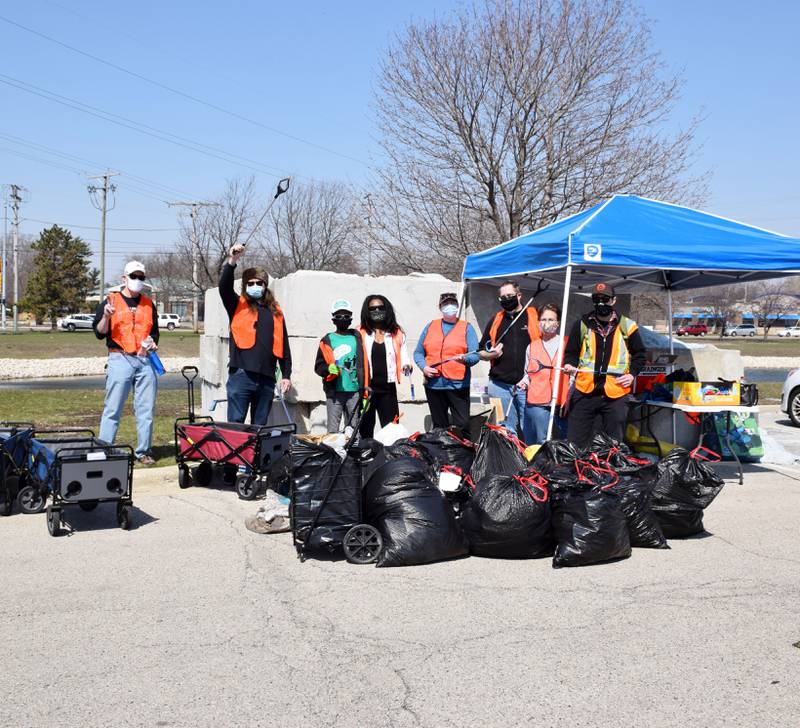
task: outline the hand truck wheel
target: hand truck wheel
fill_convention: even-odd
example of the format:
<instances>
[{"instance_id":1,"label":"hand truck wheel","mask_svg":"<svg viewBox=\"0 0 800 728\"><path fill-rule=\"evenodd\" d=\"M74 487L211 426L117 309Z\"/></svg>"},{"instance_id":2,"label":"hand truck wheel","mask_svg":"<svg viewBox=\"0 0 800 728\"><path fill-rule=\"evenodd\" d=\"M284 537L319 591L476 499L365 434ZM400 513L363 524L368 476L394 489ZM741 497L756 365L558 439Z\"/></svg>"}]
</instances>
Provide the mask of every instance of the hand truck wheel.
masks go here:
<instances>
[{"instance_id":1,"label":"hand truck wheel","mask_svg":"<svg viewBox=\"0 0 800 728\"><path fill-rule=\"evenodd\" d=\"M27 485L20 490L17 499L21 512L28 514L35 514L43 511L46 503L46 496L39 487L32 485Z\"/></svg>"},{"instance_id":2,"label":"hand truck wheel","mask_svg":"<svg viewBox=\"0 0 800 728\"><path fill-rule=\"evenodd\" d=\"M343 550L348 562L355 564L367 564L374 563L380 554L383 547L383 542L380 532L373 526L366 524L359 524L349 529L345 536L343 542Z\"/></svg>"},{"instance_id":3,"label":"hand truck wheel","mask_svg":"<svg viewBox=\"0 0 800 728\"><path fill-rule=\"evenodd\" d=\"M179 465L179 473L178 480L179 488L184 489L191 487L192 483L191 473L189 468L185 465Z\"/></svg>"},{"instance_id":4,"label":"hand truck wheel","mask_svg":"<svg viewBox=\"0 0 800 728\"><path fill-rule=\"evenodd\" d=\"M250 474L241 474L236 478L235 489L240 499L249 501L255 499L258 493L259 479L252 473Z\"/></svg>"},{"instance_id":5,"label":"hand truck wheel","mask_svg":"<svg viewBox=\"0 0 800 728\"><path fill-rule=\"evenodd\" d=\"M130 506L118 502L117 509L117 522L121 529L130 531L132 523L132 510Z\"/></svg>"},{"instance_id":6,"label":"hand truck wheel","mask_svg":"<svg viewBox=\"0 0 800 728\"><path fill-rule=\"evenodd\" d=\"M207 461L202 461L195 469L193 476L194 481L199 485L206 487L212 482L213 470L211 463Z\"/></svg>"},{"instance_id":7,"label":"hand truck wheel","mask_svg":"<svg viewBox=\"0 0 800 728\"><path fill-rule=\"evenodd\" d=\"M59 509L48 505L46 515L47 525L48 531L51 536L56 537L60 535L61 518Z\"/></svg>"},{"instance_id":8,"label":"hand truck wheel","mask_svg":"<svg viewBox=\"0 0 800 728\"><path fill-rule=\"evenodd\" d=\"M78 504L81 510L88 512L93 511L98 505L98 501L94 500L87 500L85 501L80 501Z\"/></svg>"}]
</instances>

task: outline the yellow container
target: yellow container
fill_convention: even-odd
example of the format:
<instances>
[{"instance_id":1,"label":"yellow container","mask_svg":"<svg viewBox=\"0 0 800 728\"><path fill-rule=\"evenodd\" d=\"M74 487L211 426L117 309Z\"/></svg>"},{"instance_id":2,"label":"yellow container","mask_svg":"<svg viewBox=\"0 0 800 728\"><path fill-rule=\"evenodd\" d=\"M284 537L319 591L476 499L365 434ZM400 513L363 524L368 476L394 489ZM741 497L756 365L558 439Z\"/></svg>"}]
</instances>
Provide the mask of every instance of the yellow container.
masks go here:
<instances>
[{"instance_id":1,"label":"yellow container","mask_svg":"<svg viewBox=\"0 0 800 728\"><path fill-rule=\"evenodd\" d=\"M542 445L539 444L535 444L528 446L525 450L523 454L527 461L531 461L538 451Z\"/></svg>"},{"instance_id":2,"label":"yellow container","mask_svg":"<svg viewBox=\"0 0 800 728\"><path fill-rule=\"evenodd\" d=\"M739 382L718 382L673 382L673 403L678 404L696 406L739 406L741 402Z\"/></svg>"}]
</instances>

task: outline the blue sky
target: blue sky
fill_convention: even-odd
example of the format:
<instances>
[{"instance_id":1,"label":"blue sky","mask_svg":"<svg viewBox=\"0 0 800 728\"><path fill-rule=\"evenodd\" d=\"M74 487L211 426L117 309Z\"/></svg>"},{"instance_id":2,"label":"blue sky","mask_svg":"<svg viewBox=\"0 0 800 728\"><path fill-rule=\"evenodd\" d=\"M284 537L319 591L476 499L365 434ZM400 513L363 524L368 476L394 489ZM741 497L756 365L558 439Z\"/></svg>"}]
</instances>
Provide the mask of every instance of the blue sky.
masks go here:
<instances>
[{"instance_id":1,"label":"blue sky","mask_svg":"<svg viewBox=\"0 0 800 728\"><path fill-rule=\"evenodd\" d=\"M459 4L443 0L382 3L374 1L278 3L271 0L235 0L225 5L187 2L110 4L91 0L3 4L0 15L70 45L271 127L284 135L213 110L125 74L0 21L1 79L15 79L248 159L265 194L277 178L289 172L299 178L336 179L364 186L376 154L371 102L381 52L410 18L432 17ZM800 26L800 3L780 2L702 2L641 2L653 25L654 42L669 69L682 72L687 83L675 117L680 122L702 110L706 117L699 134L704 147L697 168L713 172L708 210L789 234L800 235L800 191L798 187L800 92L800 56L795 30ZM29 201L23 206L23 232L38 234L43 219L70 225L97 249L99 217L86 192L86 174L97 174L107 167L122 170L116 204L108 219L109 275L124 257L169 249L177 225L175 212L163 203L170 199L208 198L218 194L227 178L251 173L251 169L164 142L0 83L0 182L21 184L29 189ZM67 159L20 143L20 139L82 159ZM20 153L69 168L58 168L20 157ZM153 228L140 231L112 228Z\"/></svg>"}]
</instances>

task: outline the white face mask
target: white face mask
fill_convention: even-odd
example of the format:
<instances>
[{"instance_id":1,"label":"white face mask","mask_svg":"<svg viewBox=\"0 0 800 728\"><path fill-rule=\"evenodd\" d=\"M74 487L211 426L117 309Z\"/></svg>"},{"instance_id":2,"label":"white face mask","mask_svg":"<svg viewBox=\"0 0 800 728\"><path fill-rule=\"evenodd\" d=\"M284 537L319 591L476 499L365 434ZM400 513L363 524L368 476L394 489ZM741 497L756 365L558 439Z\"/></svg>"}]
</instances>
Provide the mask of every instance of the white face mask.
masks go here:
<instances>
[{"instance_id":1,"label":"white face mask","mask_svg":"<svg viewBox=\"0 0 800 728\"><path fill-rule=\"evenodd\" d=\"M539 323L541 332L547 334L553 334L558 332L559 328L559 322L545 322L543 321Z\"/></svg>"},{"instance_id":2,"label":"white face mask","mask_svg":"<svg viewBox=\"0 0 800 728\"><path fill-rule=\"evenodd\" d=\"M127 283L127 287L131 292L135 293L139 293L144 289L145 283L143 280L128 278Z\"/></svg>"},{"instance_id":3,"label":"white face mask","mask_svg":"<svg viewBox=\"0 0 800 728\"><path fill-rule=\"evenodd\" d=\"M458 313L458 306L453 304L449 304L444 306L440 309L442 314L445 319L457 317Z\"/></svg>"}]
</instances>

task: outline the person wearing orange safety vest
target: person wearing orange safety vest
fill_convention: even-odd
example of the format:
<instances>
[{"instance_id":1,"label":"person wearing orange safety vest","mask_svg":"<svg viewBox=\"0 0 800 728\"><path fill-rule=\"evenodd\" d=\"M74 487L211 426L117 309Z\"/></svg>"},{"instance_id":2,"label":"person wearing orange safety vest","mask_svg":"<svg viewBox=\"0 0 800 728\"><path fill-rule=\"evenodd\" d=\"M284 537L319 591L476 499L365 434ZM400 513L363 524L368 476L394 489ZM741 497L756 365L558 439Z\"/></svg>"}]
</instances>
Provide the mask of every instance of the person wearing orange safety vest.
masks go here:
<instances>
[{"instance_id":1,"label":"person wearing orange safety vest","mask_svg":"<svg viewBox=\"0 0 800 728\"><path fill-rule=\"evenodd\" d=\"M266 424L275 392L278 368L281 376L277 384L282 395L291 387L292 362L287 329L281 308L268 287L268 275L262 267L252 267L243 271L240 296L234 290L234 276L235 268L245 249L243 245L237 244L232 247L227 261L220 272L219 293L230 320L230 330L227 393L228 410L227 419L231 422L244 422L249 408L251 423L258 425Z\"/></svg>"},{"instance_id":2,"label":"person wearing orange safety vest","mask_svg":"<svg viewBox=\"0 0 800 728\"><path fill-rule=\"evenodd\" d=\"M99 434L100 439L109 443L114 443L127 397L133 388L134 394L134 410L137 426L137 443L135 454L141 465L150 466L156 463L151 454L153 416L157 391L157 376L146 355L151 351L155 351L159 340L158 315L152 300L141 292L146 285L145 265L138 261L129 261L124 268L122 290L110 293L97 307L93 324L94 333L98 339L105 339L108 350L108 360L106 372L106 393Z\"/></svg>"},{"instance_id":3,"label":"person wearing orange safety vest","mask_svg":"<svg viewBox=\"0 0 800 728\"><path fill-rule=\"evenodd\" d=\"M371 438L374 433L376 414L382 427L393 421L399 414L397 387L403 375L410 375L413 369L406 347L406 335L397 322L393 306L385 296L376 294L367 296L364 300L361 311L361 322L358 329L361 334L369 361L370 403L362 418L359 430L362 437Z\"/></svg>"},{"instance_id":4,"label":"person wearing orange safety vest","mask_svg":"<svg viewBox=\"0 0 800 728\"><path fill-rule=\"evenodd\" d=\"M518 386L526 371L526 352L529 346L540 337L537 310L530 305L524 312L519 285L514 281L506 281L500 286L498 300L502 309L487 323L479 345L481 359L490 360L491 366L489 376L488 395L501 401L505 419L500 423L517 436L523 437L523 426L526 403L526 392Z\"/></svg>"},{"instance_id":5,"label":"person wearing orange safety vest","mask_svg":"<svg viewBox=\"0 0 800 728\"><path fill-rule=\"evenodd\" d=\"M364 400L369 384L368 358L361 333L351 328L353 312L350 302L345 299L337 299L331 306L332 321L336 330L327 334L320 340L315 365L315 371L323 380L323 388L326 396L327 424L328 433L336 433L341 431L343 415L345 429L352 421L360 402Z\"/></svg>"},{"instance_id":6,"label":"person wearing orange safety vest","mask_svg":"<svg viewBox=\"0 0 800 728\"><path fill-rule=\"evenodd\" d=\"M616 298L613 286L607 283L597 283L592 290L593 311L577 320L572 328L564 355L564 368L566 373L575 375L575 391L569 404L568 439L580 447L585 447L598 430L621 442L624 438L628 409L628 401L634 379L645 364L646 350L636 323L632 320L617 313L614 309ZM595 419L600 417L600 427L595 431Z\"/></svg>"},{"instance_id":7,"label":"person wearing orange safety vest","mask_svg":"<svg viewBox=\"0 0 800 728\"><path fill-rule=\"evenodd\" d=\"M551 437L558 439L567 433L561 414L568 397L570 384L569 377L556 368L562 366L564 345L559 335L561 312L559 307L553 303L547 303L538 310L541 338L531 343L526 353L527 371L518 386L526 391L526 405L524 423L524 441L528 444L542 444L547 438L552 401L556 378L559 378L559 388L553 428Z\"/></svg>"},{"instance_id":8,"label":"person wearing orange safety vest","mask_svg":"<svg viewBox=\"0 0 800 728\"><path fill-rule=\"evenodd\" d=\"M478 339L472 325L458 318L458 298L454 292L440 294L439 303L441 318L432 321L423 329L414 353L414 361L422 371L425 378L425 390L434 428L446 428L452 425L467 431L469 424L470 368L480 360L478 353Z\"/></svg>"}]
</instances>

